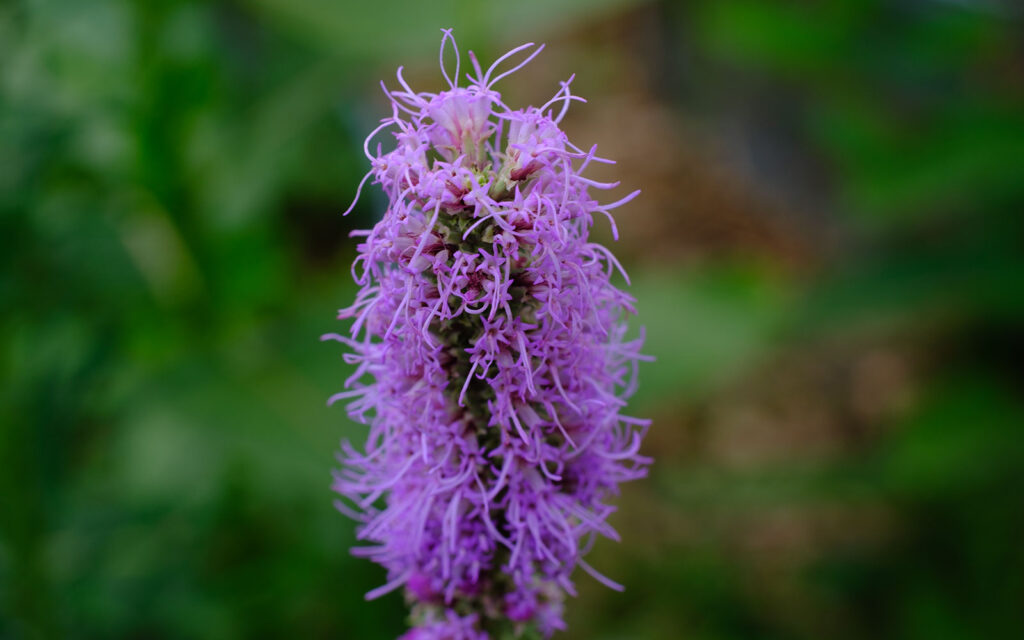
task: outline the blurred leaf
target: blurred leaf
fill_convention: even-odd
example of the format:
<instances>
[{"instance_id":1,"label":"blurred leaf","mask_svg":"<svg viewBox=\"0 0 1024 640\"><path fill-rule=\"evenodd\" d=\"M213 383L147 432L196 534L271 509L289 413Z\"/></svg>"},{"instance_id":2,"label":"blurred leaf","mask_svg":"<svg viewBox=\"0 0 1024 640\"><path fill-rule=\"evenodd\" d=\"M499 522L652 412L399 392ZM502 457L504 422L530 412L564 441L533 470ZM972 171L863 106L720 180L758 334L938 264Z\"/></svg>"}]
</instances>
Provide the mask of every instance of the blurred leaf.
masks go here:
<instances>
[{"instance_id":1,"label":"blurred leaf","mask_svg":"<svg viewBox=\"0 0 1024 640\"><path fill-rule=\"evenodd\" d=\"M1007 477L1020 476L1024 459L1024 440L1020 438L1024 417L1024 405L1017 396L979 376L960 375L933 388L917 409L901 426L886 453L886 476L896 489L918 496L947 496L1002 486Z\"/></svg>"},{"instance_id":2,"label":"blurred leaf","mask_svg":"<svg viewBox=\"0 0 1024 640\"><path fill-rule=\"evenodd\" d=\"M1024 308L1024 298L1016 292L1016 276L1024 267L1021 255L1014 250L1017 221L1008 221L1006 225L997 225L990 220L991 227L977 227L961 230L959 244L950 245L932 240L908 241L901 251L878 251L870 258L865 250L855 262L841 263L819 280L806 299L801 322L818 334L830 331L875 330L914 326L920 331L948 328L964 322L976 314L1011 320L1020 318ZM1001 226L1006 232L1001 234L992 232Z\"/></svg>"},{"instance_id":3,"label":"blurred leaf","mask_svg":"<svg viewBox=\"0 0 1024 640\"><path fill-rule=\"evenodd\" d=\"M733 60L779 70L801 72L835 72L834 63L851 46L861 13L867 13L869 4L845 1L810 5L758 2L750 0L718 0L702 4L699 16L702 37L710 50Z\"/></svg>"},{"instance_id":4,"label":"blurred leaf","mask_svg":"<svg viewBox=\"0 0 1024 640\"><path fill-rule=\"evenodd\" d=\"M754 267L737 265L710 269L703 273L648 272L636 275L634 284L628 291L637 298L638 318L634 323L645 328L647 336L644 352L655 355L656 361L642 365L638 404L690 397L703 393L752 367L771 347L786 319L790 298L786 285Z\"/></svg>"},{"instance_id":5,"label":"blurred leaf","mask_svg":"<svg viewBox=\"0 0 1024 640\"><path fill-rule=\"evenodd\" d=\"M935 211L961 210L974 211L1022 191L1024 171L1016 160L1024 155L1024 116L999 105L959 104L927 122L904 122L883 111L884 105L868 107L838 104L817 114L814 130L833 154L846 180L847 209L875 224L919 222Z\"/></svg>"},{"instance_id":6,"label":"blurred leaf","mask_svg":"<svg viewBox=\"0 0 1024 640\"><path fill-rule=\"evenodd\" d=\"M591 18L641 4L649 0L520 0L515 6L459 0L426 3L413 0L384 0L353 5L326 0L246 0L288 25L295 35L325 51L356 60L379 59L381 52L386 52L384 57L390 64L410 64L416 60L435 60L439 41L438 29L455 28L457 37L466 34L465 46L475 40L493 48L495 42L510 44L518 40L543 41L543 35L587 16Z\"/></svg>"}]
</instances>

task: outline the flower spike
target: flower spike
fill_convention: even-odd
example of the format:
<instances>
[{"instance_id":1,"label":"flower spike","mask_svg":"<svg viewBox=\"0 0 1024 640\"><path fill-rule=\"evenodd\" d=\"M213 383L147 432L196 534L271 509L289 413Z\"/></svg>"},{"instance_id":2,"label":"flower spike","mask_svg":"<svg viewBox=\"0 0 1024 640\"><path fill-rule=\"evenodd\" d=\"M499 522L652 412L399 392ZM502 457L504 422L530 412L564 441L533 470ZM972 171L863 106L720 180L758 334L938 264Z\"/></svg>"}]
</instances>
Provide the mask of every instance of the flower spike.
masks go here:
<instances>
[{"instance_id":1,"label":"flower spike","mask_svg":"<svg viewBox=\"0 0 1024 640\"><path fill-rule=\"evenodd\" d=\"M393 108L363 144L372 167L355 192L357 201L368 178L382 189L390 204L374 228L350 234L360 240L352 274L362 288L353 304L338 313L352 322L348 337L330 333L322 339L343 344L355 371L328 403L346 400L350 417L370 426L362 451L343 441L334 483L339 511L357 521L358 554L386 568L384 584L365 595L370 600L402 588L411 607L412 628L400 640L479 640L549 636L565 627L562 616L564 596L576 594L571 575L577 567L611 589L623 588L583 560L597 536L619 540L606 518L615 510L606 502L623 482L643 477L651 460L638 452L649 422L621 412L634 389L642 339L628 337L626 319L633 311L633 299L611 283L615 272L626 274L610 250L587 240L597 213L608 218L617 237L610 211L631 201L639 191L606 205L596 201L590 192L615 187L580 175L591 162L613 163L571 143L558 125L573 101L584 101L570 92L571 77L542 108L510 109L493 86L534 59L544 47L525 43L502 56L484 72L472 51L467 86L459 86L461 58L451 29L443 29L438 61L448 88L438 93L415 92L398 69L396 91L381 85ZM386 129L394 143L390 150L373 140ZM455 52L454 75L444 66L448 46ZM527 55L503 72L499 67L523 51Z\"/></svg>"}]
</instances>

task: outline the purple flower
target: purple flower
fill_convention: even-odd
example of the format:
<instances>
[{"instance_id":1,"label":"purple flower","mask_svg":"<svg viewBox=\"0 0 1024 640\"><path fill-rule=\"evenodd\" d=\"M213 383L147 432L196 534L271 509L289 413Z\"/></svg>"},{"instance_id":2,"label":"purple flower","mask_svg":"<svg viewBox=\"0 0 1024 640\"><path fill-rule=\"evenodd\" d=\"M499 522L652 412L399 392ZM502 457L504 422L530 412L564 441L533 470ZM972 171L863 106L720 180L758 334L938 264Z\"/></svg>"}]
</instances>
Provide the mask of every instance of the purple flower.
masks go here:
<instances>
[{"instance_id":1,"label":"purple flower","mask_svg":"<svg viewBox=\"0 0 1024 640\"><path fill-rule=\"evenodd\" d=\"M488 633L478 630L478 619L476 615L461 616L449 610L442 613L432 612L415 627L401 636L398 640L488 640Z\"/></svg>"},{"instance_id":2,"label":"purple flower","mask_svg":"<svg viewBox=\"0 0 1024 640\"><path fill-rule=\"evenodd\" d=\"M339 317L353 320L349 336L327 335L352 349L345 357L357 370L330 402L348 398L350 416L371 426L362 451L344 441L341 470L335 480L339 509L359 521L358 538L368 544L352 550L385 566L389 582L366 595L370 599L404 586L416 627L402 638L474 639L532 631L546 637L565 626L561 615L564 593L575 594L571 574L577 565L611 588L622 588L592 569L583 559L597 535L618 539L606 520L615 508L604 502L622 482L644 476L650 460L637 453L648 422L622 414L626 398L634 391L641 339L627 339L626 315L633 313L632 298L610 284L619 264L606 248L587 241L596 212L612 220L609 211L631 200L638 192L611 204L600 204L589 192L614 187L582 176L590 162L611 162L572 144L558 125L574 97L568 80L542 108L509 109L493 87L500 79L529 62L543 47L532 49L520 63L498 72L512 57L533 47L532 43L513 49L484 72L472 53L468 87L457 87L461 61L450 31L444 31L440 65L450 88L437 94L413 92L398 70L399 90L388 91L393 113L366 140L371 175L390 200L383 218L371 230L352 233L362 238L352 275L363 289ZM396 141L391 151L369 151L372 138L388 129ZM455 53L455 76L448 76L443 55L449 42Z\"/></svg>"}]
</instances>

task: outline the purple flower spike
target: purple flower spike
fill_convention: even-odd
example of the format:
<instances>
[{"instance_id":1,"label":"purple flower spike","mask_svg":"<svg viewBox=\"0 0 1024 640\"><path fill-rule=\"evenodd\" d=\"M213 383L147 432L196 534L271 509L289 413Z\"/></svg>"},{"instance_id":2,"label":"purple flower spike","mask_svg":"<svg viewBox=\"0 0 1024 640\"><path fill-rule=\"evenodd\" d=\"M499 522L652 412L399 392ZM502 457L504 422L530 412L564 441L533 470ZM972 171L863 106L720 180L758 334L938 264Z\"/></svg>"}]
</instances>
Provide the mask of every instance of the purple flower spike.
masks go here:
<instances>
[{"instance_id":1,"label":"purple flower spike","mask_svg":"<svg viewBox=\"0 0 1024 640\"><path fill-rule=\"evenodd\" d=\"M574 97L567 81L544 107L511 110L493 85L531 60L542 49L529 44L512 50L484 72L473 54L468 86L459 88L460 56L448 29L441 44L442 70L450 88L437 94L413 92L398 71L399 90L386 89L393 111L365 143L373 178L390 200L383 218L371 230L352 233L363 238L352 273L363 289L339 318L353 319L350 336L327 335L352 349L344 358L358 368L332 402L347 398L349 415L370 427L363 450L343 442L342 469L335 478L339 510L359 521L358 538L367 543L352 550L386 567L388 583L366 595L370 599L404 587L415 627L402 638L448 640L550 636L563 627L563 594L575 594L571 576L577 565L611 588L622 589L582 560L597 535L618 539L606 520L615 508L603 502L622 482L644 476L650 460L637 452L649 422L621 414L635 386L641 339L627 339L625 317L633 312L633 299L610 284L618 263L608 249L587 240L596 212L605 215L637 194L603 206L589 192L614 187L581 176L590 162L610 162L572 144L558 125ZM393 150L370 152L371 138L389 128L395 139ZM443 61L447 45L454 49L455 73L450 76Z\"/></svg>"}]
</instances>

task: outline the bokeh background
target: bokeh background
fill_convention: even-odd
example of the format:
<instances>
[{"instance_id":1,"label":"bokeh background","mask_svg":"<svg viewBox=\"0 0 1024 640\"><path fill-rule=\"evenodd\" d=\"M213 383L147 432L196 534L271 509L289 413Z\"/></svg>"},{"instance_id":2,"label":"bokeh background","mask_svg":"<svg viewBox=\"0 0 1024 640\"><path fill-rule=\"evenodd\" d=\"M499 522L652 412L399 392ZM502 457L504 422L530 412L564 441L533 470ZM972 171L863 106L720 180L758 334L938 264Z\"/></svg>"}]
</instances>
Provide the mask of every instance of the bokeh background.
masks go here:
<instances>
[{"instance_id":1,"label":"bokeh background","mask_svg":"<svg viewBox=\"0 0 1024 640\"><path fill-rule=\"evenodd\" d=\"M325 402L347 376L340 349L317 338L339 328L334 312L352 299L350 229L371 225L383 208L379 192L365 194L352 216L341 218L364 171L361 139L387 111L377 83L402 63L415 87L437 91L439 27L454 26L460 43L488 59L525 40L548 42L543 56L501 86L511 104L542 104L571 72L588 104L575 106L565 125L574 140L620 162L597 173L645 194L617 213L622 239L613 247L630 271L650 354L631 412L655 419L645 450L657 459L649 479L626 487L613 520L624 541L599 543L592 564L628 586L617 595L581 574L565 639L1003 639L1024 637L1024 43L1024 11L1015 0L882 0L811 2L626 0L408 1L274 0L12 0L0 9L0 638L394 638L405 626L400 594L366 604L361 595L384 581L380 568L349 556L353 524L332 509L329 483L338 441L363 430ZM594 233L610 243L606 223Z\"/></svg>"}]
</instances>

